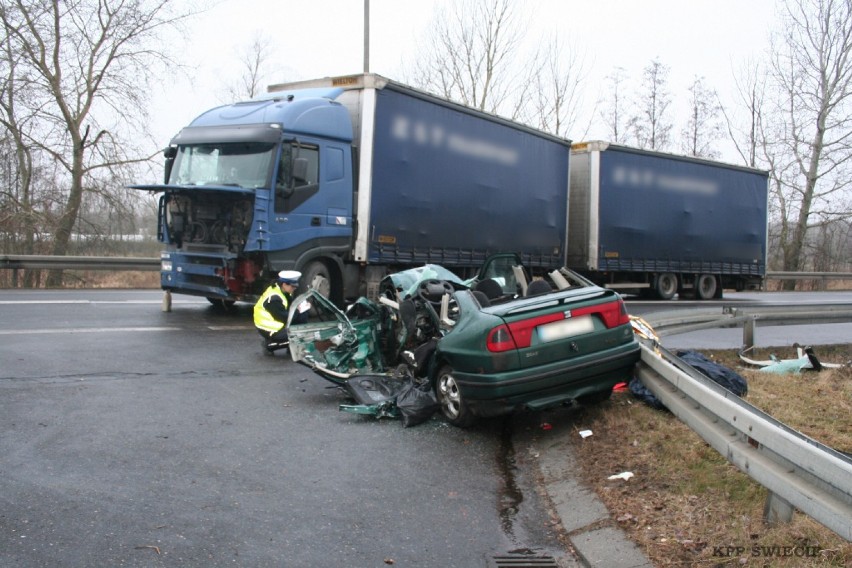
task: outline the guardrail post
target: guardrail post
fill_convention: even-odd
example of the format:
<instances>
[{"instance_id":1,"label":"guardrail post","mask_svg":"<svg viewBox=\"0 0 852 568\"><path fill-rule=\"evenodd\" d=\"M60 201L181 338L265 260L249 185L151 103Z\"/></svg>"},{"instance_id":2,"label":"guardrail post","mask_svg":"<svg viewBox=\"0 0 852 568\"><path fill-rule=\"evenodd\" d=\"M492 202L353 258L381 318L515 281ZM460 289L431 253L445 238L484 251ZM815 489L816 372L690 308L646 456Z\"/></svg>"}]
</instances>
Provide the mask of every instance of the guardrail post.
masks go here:
<instances>
[{"instance_id":1,"label":"guardrail post","mask_svg":"<svg viewBox=\"0 0 852 568\"><path fill-rule=\"evenodd\" d=\"M794 507L788 502L774 493L769 492L765 503L764 512L764 521L771 526L788 523L792 521Z\"/></svg>"},{"instance_id":2,"label":"guardrail post","mask_svg":"<svg viewBox=\"0 0 852 568\"><path fill-rule=\"evenodd\" d=\"M162 312L170 312L172 304L171 292L165 289L162 304Z\"/></svg>"},{"instance_id":3,"label":"guardrail post","mask_svg":"<svg viewBox=\"0 0 852 568\"><path fill-rule=\"evenodd\" d=\"M755 342L756 316L752 315L743 323L743 350L754 348Z\"/></svg>"}]
</instances>

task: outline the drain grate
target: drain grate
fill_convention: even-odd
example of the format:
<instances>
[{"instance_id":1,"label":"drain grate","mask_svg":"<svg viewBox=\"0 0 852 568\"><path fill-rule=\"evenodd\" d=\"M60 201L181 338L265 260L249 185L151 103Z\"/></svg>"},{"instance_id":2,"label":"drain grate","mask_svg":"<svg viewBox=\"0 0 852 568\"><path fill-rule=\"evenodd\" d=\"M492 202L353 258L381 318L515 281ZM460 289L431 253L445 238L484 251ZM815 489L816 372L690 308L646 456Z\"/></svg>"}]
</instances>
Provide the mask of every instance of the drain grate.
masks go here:
<instances>
[{"instance_id":1,"label":"drain grate","mask_svg":"<svg viewBox=\"0 0 852 568\"><path fill-rule=\"evenodd\" d=\"M559 568L555 558L551 556L543 555L515 554L506 554L502 555L496 555L492 557L489 567L498 568Z\"/></svg>"}]
</instances>

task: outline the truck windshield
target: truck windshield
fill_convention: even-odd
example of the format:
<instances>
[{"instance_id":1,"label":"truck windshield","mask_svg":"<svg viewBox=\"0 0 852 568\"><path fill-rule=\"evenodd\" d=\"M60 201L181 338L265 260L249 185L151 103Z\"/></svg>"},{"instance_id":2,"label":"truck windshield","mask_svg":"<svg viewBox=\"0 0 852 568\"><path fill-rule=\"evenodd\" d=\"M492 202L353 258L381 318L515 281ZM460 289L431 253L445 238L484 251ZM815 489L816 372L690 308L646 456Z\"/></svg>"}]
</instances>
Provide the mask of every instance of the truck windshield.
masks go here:
<instances>
[{"instance_id":1,"label":"truck windshield","mask_svg":"<svg viewBox=\"0 0 852 568\"><path fill-rule=\"evenodd\" d=\"M227 185L248 188L268 187L274 162L275 146L270 143L216 143L179 146L169 181L172 185Z\"/></svg>"}]
</instances>

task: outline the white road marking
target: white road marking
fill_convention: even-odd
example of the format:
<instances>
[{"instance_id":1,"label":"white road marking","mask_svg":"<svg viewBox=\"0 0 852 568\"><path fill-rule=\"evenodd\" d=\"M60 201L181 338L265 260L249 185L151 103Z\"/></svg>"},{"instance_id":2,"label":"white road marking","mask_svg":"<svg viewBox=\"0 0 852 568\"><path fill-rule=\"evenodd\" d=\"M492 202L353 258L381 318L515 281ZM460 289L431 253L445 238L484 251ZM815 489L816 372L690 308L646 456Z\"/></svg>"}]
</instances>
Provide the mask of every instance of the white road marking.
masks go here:
<instances>
[{"instance_id":1,"label":"white road marking","mask_svg":"<svg viewBox=\"0 0 852 568\"><path fill-rule=\"evenodd\" d=\"M100 300L7 300L0 301L0 305L11 305L20 304L24 305L43 304L151 304L158 305L162 304L162 300L114 300L110 301ZM173 302L173 304L205 304L208 302L194 301L183 301L179 302Z\"/></svg>"},{"instance_id":2,"label":"white road marking","mask_svg":"<svg viewBox=\"0 0 852 568\"><path fill-rule=\"evenodd\" d=\"M20 335L54 334L59 333L65 334L82 333L100 333L123 332L175 331L187 331L187 328L177 327L115 327L113 328L69 328L47 329L17 330L0 330L0 335ZM213 331L229 331L236 330L240 331L254 329L254 326L204 326L205 329Z\"/></svg>"},{"instance_id":3,"label":"white road marking","mask_svg":"<svg viewBox=\"0 0 852 568\"><path fill-rule=\"evenodd\" d=\"M115 332L157 331L181 331L180 327L126 327L124 328L69 328L47 329L21 330L0 330L0 335L35 334L64 333L92 333Z\"/></svg>"}]
</instances>

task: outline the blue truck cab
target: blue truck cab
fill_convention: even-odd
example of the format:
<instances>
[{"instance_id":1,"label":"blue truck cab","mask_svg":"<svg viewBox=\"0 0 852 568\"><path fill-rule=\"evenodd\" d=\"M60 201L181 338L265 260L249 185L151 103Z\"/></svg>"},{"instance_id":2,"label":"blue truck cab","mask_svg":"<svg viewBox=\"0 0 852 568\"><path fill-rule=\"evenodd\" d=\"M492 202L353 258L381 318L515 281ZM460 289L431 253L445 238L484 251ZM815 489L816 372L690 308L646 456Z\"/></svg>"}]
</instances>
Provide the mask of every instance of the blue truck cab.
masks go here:
<instances>
[{"instance_id":1,"label":"blue truck cab","mask_svg":"<svg viewBox=\"0 0 852 568\"><path fill-rule=\"evenodd\" d=\"M159 204L158 239L167 246L161 254L161 284L163 289L228 301L254 299L268 284L269 277L280 269L310 266L311 258L346 253L352 237L352 128L347 111L333 100L341 89L315 89L280 94L208 110L179 132L166 150L165 185L134 187L163 192Z\"/></svg>"}]
</instances>

